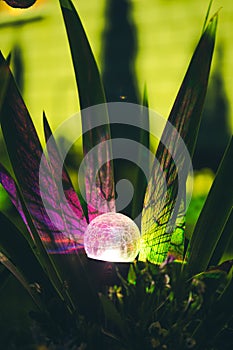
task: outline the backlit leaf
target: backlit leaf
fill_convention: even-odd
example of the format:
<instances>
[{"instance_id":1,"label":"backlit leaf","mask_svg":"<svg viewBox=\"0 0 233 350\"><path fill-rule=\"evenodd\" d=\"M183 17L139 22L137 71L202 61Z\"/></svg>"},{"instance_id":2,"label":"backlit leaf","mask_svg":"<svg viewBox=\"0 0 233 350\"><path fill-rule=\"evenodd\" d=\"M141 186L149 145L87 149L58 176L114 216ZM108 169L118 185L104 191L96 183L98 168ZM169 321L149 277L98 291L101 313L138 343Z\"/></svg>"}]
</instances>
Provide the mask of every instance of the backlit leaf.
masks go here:
<instances>
[{"instance_id":1,"label":"backlit leaf","mask_svg":"<svg viewBox=\"0 0 233 350\"><path fill-rule=\"evenodd\" d=\"M142 241L139 260L148 260L154 263L161 263L166 257L169 252L178 259L183 259L184 243L184 234L185 222L184 218L185 208L185 184L189 169L188 169L183 148L178 139L175 131L171 131L170 125L166 126L156 153L156 158L159 162L155 162L152 171L152 175L147 188L142 216ZM168 120L174 126L185 143L191 156L193 155L197 134L199 127L203 105L206 93L209 74L215 40L215 35L217 23L217 16L214 16L210 21L197 46L172 109ZM165 189L164 182L167 184ZM182 180L179 178L182 174Z\"/></svg>"},{"instance_id":2,"label":"backlit leaf","mask_svg":"<svg viewBox=\"0 0 233 350\"><path fill-rule=\"evenodd\" d=\"M65 229L60 207L56 197L57 191L56 185L52 176L50 167L45 158L42 158L44 166L40 168L40 162L43 153L41 145L30 117L25 105L15 85L9 69L5 76L10 76L10 80L1 113L1 124L10 159L26 205L36 229L45 245L48 251L58 252L62 250L67 251L68 244L67 233ZM45 209L40 192L44 189L47 195L50 199L50 208L47 208L48 212L52 208L53 213L56 212L56 225L52 222ZM0 58L0 64L8 68L2 56ZM60 230L56 228L59 226Z\"/></svg>"},{"instance_id":3,"label":"backlit leaf","mask_svg":"<svg viewBox=\"0 0 233 350\"><path fill-rule=\"evenodd\" d=\"M67 233L69 233L70 238L74 240L73 244L74 248L80 246L81 249L83 246L83 235L85 231L87 226L87 222L81 205L78 197L74 189L69 176L62 161L56 144L47 120L44 113L44 128L47 145L46 144L46 149L48 153L48 157L50 165L51 172L54 180L57 186L57 195L65 228ZM43 199L45 205L45 200L49 206L50 201L50 197L46 194ZM61 179L57 177L61 174Z\"/></svg>"}]
</instances>

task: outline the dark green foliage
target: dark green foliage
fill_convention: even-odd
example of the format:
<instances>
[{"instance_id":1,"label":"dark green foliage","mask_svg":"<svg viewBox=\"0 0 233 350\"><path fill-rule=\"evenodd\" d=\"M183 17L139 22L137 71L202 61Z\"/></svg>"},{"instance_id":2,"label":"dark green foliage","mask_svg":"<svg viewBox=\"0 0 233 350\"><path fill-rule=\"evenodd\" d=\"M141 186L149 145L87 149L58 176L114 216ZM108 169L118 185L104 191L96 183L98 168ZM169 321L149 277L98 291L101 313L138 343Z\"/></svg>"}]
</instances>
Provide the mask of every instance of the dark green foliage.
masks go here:
<instances>
[{"instance_id":1,"label":"dark green foliage","mask_svg":"<svg viewBox=\"0 0 233 350\"><path fill-rule=\"evenodd\" d=\"M119 349L181 349L212 349L212 344L215 337L220 337L223 330L217 327L214 319L209 317L209 309L213 312L216 318L215 304L220 306L216 309L220 312L218 319L222 320L220 315L229 314L227 305L220 302L222 290L228 288L230 270L232 265L232 261L226 266L218 267L203 274L195 276L191 279L187 281L180 276L180 265L176 263L172 262L164 264L159 267L149 263L139 263L131 265L128 280L121 278L121 287L114 286L109 289L109 297L115 308L113 311L110 307L105 309L107 320L112 321L110 316L114 314L116 315L113 322L109 322L109 329L107 333L111 333L111 328L118 335ZM207 320L210 321L211 325L215 324L216 333L211 335L211 337L205 337L206 348L200 346L204 344L201 335L201 331L196 331L197 328L205 330ZM233 333L230 327L225 326L229 334L229 338L226 342L226 346L233 338ZM212 329L208 323L209 333Z\"/></svg>"},{"instance_id":2,"label":"dark green foliage","mask_svg":"<svg viewBox=\"0 0 233 350\"><path fill-rule=\"evenodd\" d=\"M220 165L215 179L207 198L202 211L196 224L188 252L188 262L189 260L188 268L191 274L199 272L206 269L211 261L214 263L218 263L217 256L221 258L232 236L232 231L229 230L229 234L228 238L224 232L224 228L228 225L228 220L231 220L231 214L233 202L233 184L232 169L233 147L233 137L229 143L222 161Z\"/></svg>"}]
</instances>

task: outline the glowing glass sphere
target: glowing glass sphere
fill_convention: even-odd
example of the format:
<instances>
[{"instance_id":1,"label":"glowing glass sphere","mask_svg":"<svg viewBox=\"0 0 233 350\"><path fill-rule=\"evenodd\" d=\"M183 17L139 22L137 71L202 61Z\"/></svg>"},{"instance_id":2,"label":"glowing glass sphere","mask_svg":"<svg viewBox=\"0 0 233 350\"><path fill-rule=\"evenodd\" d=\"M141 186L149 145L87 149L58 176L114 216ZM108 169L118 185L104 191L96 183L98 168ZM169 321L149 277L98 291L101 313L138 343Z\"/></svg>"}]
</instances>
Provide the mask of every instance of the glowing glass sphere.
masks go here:
<instances>
[{"instance_id":1,"label":"glowing glass sphere","mask_svg":"<svg viewBox=\"0 0 233 350\"><path fill-rule=\"evenodd\" d=\"M99 260L117 262L132 262L138 254L140 242L140 232L136 224L128 217L122 214L110 212L100 215L91 221L86 230L84 236L84 247L88 257Z\"/></svg>"}]
</instances>

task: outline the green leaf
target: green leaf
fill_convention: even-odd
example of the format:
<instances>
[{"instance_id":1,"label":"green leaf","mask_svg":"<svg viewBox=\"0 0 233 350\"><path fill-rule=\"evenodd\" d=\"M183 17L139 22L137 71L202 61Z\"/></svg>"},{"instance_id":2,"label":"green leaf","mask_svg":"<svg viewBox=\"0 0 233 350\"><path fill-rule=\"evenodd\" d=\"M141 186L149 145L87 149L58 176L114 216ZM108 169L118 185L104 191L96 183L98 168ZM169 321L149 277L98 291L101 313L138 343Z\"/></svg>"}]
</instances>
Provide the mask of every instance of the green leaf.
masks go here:
<instances>
[{"instance_id":1,"label":"green leaf","mask_svg":"<svg viewBox=\"0 0 233 350\"><path fill-rule=\"evenodd\" d=\"M225 248L222 256L220 262L233 258L233 210L232 210L229 218L224 228L223 237L229 237L229 238L226 245L224 245Z\"/></svg>"},{"instance_id":2,"label":"green leaf","mask_svg":"<svg viewBox=\"0 0 233 350\"><path fill-rule=\"evenodd\" d=\"M128 283L131 284L136 285L136 280L137 278L134 265L132 264L130 264L127 278Z\"/></svg>"},{"instance_id":3,"label":"green leaf","mask_svg":"<svg viewBox=\"0 0 233 350\"><path fill-rule=\"evenodd\" d=\"M0 251L0 262L16 277L21 284L27 291L37 306L38 307L42 310L43 308L39 295L34 289L34 288L30 286L30 285L21 272L15 264L6 256Z\"/></svg>"},{"instance_id":4,"label":"green leaf","mask_svg":"<svg viewBox=\"0 0 233 350\"><path fill-rule=\"evenodd\" d=\"M215 338L219 333L226 325L232 318L232 309L231 304L232 306L233 284L233 278L230 282L224 291L220 296L217 301L211 309L207 316L200 324L197 328L193 336L197 341L197 347L194 349L200 350L204 349L206 344L213 342Z\"/></svg>"},{"instance_id":5,"label":"green leaf","mask_svg":"<svg viewBox=\"0 0 233 350\"><path fill-rule=\"evenodd\" d=\"M226 150L223 158L219 167L214 181L196 225L191 239L188 251L188 261L187 268L190 276L206 269L215 253L215 249L219 249L218 241L220 245L224 243L224 228L231 214L233 203L233 161L232 163L233 155L233 137L232 137ZM223 234L222 243L220 239Z\"/></svg>"},{"instance_id":6,"label":"green leaf","mask_svg":"<svg viewBox=\"0 0 233 350\"><path fill-rule=\"evenodd\" d=\"M209 304L211 309L211 303L215 303L214 299L216 299L220 297L222 293L224 293L225 290L230 282L232 277L232 273L231 272L233 264L233 260L228 260L230 261L226 261L220 265L211 267L206 271L200 273L194 276L194 279L198 279L204 281L205 287L205 294L204 296L207 301L205 302Z\"/></svg>"},{"instance_id":7,"label":"green leaf","mask_svg":"<svg viewBox=\"0 0 233 350\"><path fill-rule=\"evenodd\" d=\"M41 266L33 253L33 251L28 243L23 236L22 232L16 228L16 227L4 214L0 212L0 223L1 227L0 238L0 248L2 253L15 262L16 265L20 266L21 270L26 277L31 283L37 281L39 284L41 280L45 279L45 274Z\"/></svg>"},{"instance_id":8,"label":"green leaf","mask_svg":"<svg viewBox=\"0 0 233 350\"><path fill-rule=\"evenodd\" d=\"M7 67L4 65L0 65L0 87L1 85L0 94L0 111L2 108L3 102L5 98L5 95L7 91L10 80L10 76L7 74L6 73ZM1 51L0 50L0 55L2 55ZM10 60L10 57L7 58Z\"/></svg>"},{"instance_id":9,"label":"green leaf","mask_svg":"<svg viewBox=\"0 0 233 350\"><path fill-rule=\"evenodd\" d=\"M0 235L0 260L3 264L19 281L28 292L39 307L43 307L42 306L39 296L33 290L29 285L37 284L45 289L51 289L51 285L47 277L32 251L28 243L24 238L22 234L16 227L5 215L0 212L0 224L1 228Z\"/></svg>"},{"instance_id":10,"label":"green leaf","mask_svg":"<svg viewBox=\"0 0 233 350\"><path fill-rule=\"evenodd\" d=\"M215 265L230 259L233 259L233 209L232 207L230 215L227 220L224 226L221 236L218 241L213 254L210 260L209 264L210 266Z\"/></svg>"},{"instance_id":11,"label":"green leaf","mask_svg":"<svg viewBox=\"0 0 233 350\"><path fill-rule=\"evenodd\" d=\"M8 280L11 274L11 272L2 264L0 264L0 292L3 287L4 289L5 284Z\"/></svg>"},{"instance_id":12,"label":"green leaf","mask_svg":"<svg viewBox=\"0 0 233 350\"><path fill-rule=\"evenodd\" d=\"M88 40L80 19L74 6L70 0L59 0L65 24L71 52L77 85L79 91L79 95L81 110L91 106L106 102L105 96L102 83L96 62ZM108 120L106 113L106 121Z\"/></svg>"},{"instance_id":13,"label":"green leaf","mask_svg":"<svg viewBox=\"0 0 233 350\"><path fill-rule=\"evenodd\" d=\"M60 0L60 4L65 24L71 52L79 96L81 110L83 134L83 149L85 155L100 142L104 142L110 139L110 130L107 106L104 105L106 101L101 79L96 62L89 43L81 22L75 8L70 0ZM106 143L101 150L101 156L96 157L95 155L89 156L87 166L88 170L86 174L86 200L88 205L89 217L91 221L98 213L96 208L98 208L99 213L113 211L115 211L115 198L114 187L113 166L112 161L109 161L102 167L102 159L112 159L111 155L112 153L111 147ZM85 112L84 109L98 104L103 104L100 114L90 109ZM101 207L101 201L98 200L98 196L94 198L95 191L93 191L93 186L97 187L99 196L105 198L105 207ZM103 167L97 178L95 173L89 171L94 167L99 170ZM93 128L93 118L98 121L100 126ZM91 203L95 203L95 208L91 208Z\"/></svg>"},{"instance_id":14,"label":"green leaf","mask_svg":"<svg viewBox=\"0 0 233 350\"><path fill-rule=\"evenodd\" d=\"M156 160L160 162L159 166L155 161L152 171L152 175L147 188L142 216L142 241L139 259L144 260L148 259L152 263L160 263L165 260L168 252L173 255L178 259L183 259L184 243L184 231L185 195L185 183L188 173L187 164L187 160L180 145L179 139L171 130L167 124L166 126L156 153ZM215 41L215 37L217 24L217 14L210 21L205 31L202 35L194 53L172 109L168 120L175 128L185 143L191 157L194 151L196 140L201 118L201 114L205 98ZM166 181L167 189L164 189L164 181ZM178 189L183 187L182 194ZM180 182L180 174L184 178ZM176 159L175 164L174 155Z\"/></svg>"},{"instance_id":15,"label":"green leaf","mask_svg":"<svg viewBox=\"0 0 233 350\"><path fill-rule=\"evenodd\" d=\"M145 175L149 176L150 172L150 168L149 151L150 147L149 126L149 111L148 106L149 104L148 100L148 96L146 84L144 88L142 106L146 108L141 108L141 113L139 113L139 117L141 121L142 128L140 129L139 140L139 144L143 145L147 150L139 149L138 160L136 163L138 165L135 171L135 175L134 193L132 205L132 210L131 217L134 219L142 212L143 202L146 189L147 185L147 180ZM140 165L142 164L143 174L140 170ZM140 223L138 221L138 226ZM137 185L140 184L140 186Z\"/></svg>"},{"instance_id":16,"label":"green leaf","mask_svg":"<svg viewBox=\"0 0 233 350\"><path fill-rule=\"evenodd\" d=\"M120 331L121 335L124 335L125 333L125 323L120 314L116 308L113 302L104 295L102 293L99 297L103 307L104 314L106 321L111 322L112 325L116 327L117 327L118 331Z\"/></svg>"}]
</instances>

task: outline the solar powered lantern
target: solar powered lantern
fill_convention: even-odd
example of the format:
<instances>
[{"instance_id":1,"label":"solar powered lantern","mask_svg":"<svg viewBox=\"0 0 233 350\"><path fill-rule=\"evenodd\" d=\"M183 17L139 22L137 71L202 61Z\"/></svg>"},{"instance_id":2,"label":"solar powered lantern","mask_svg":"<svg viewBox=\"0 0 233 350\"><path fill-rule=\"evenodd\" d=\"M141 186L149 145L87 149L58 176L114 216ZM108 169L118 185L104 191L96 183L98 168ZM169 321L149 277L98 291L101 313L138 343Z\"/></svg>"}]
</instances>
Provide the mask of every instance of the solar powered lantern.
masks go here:
<instances>
[{"instance_id":1,"label":"solar powered lantern","mask_svg":"<svg viewBox=\"0 0 233 350\"><path fill-rule=\"evenodd\" d=\"M140 232L138 226L128 217L120 213L110 212L98 216L91 221L84 234L84 248L88 257L93 259L112 262L133 262L137 255L138 255L140 243Z\"/></svg>"}]
</instances>

